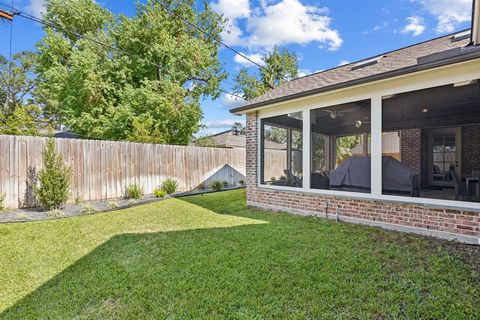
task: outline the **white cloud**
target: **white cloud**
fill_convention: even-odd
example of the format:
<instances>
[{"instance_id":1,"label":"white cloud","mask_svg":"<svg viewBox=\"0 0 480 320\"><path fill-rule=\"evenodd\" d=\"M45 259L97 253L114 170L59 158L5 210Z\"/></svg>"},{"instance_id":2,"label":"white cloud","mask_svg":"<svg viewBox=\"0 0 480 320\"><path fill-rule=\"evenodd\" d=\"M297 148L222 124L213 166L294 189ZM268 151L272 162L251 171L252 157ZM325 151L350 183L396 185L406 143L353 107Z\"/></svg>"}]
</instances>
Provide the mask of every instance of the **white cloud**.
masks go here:
<instances>
[{"instance_id":1,"label":"white cloud","mask_svg":"<svg viewBox=\"0 0 480 320\"><path fill-rule=\"evenodd\" d=\"M384 22L380 24L373 27L373 28L369 30L363 31L363 34L368 34L376 32L386 28L390 25L390 22L388 21L384 21Z\"/></svg>"},{"instance_id":2,"label":"white cloud","mask_svg":"<svg viewBox=\"0 0 480 320\"><path fill-rule=\"evenodd\" d=\"M45 12L45 0L29 0L28 4L26 6L25 4L24 10L28 13L37 17L41 17Z\"/></svg>"},{"instance_id":3,"label":"white cloud","mask_svg":"<svg viewBox=\"0 0 480 320\"><path fill-rule=\"evenodd\" d=\"M249 0L220 0L216 3L211 3L211 8L216 12L222 13L225 18L232 20L240 18L248 18L251 12L249 2Z\"/></svg>"},{"instance_id":4,"label":"white cloud","mask_svg":"<svg viewBox=\"0 0 480 320\"><path fill-rule=\"evenodd\" d=\"M263 60L263 55L259 53L251 54L246 54L242 52L241 51L242 54L252 61L260 65L264 65L265 63ZM253 66L254 64L248 60L238 54L237 53L234 57L235 62L244 66L247 67Z\"/></svg>"},{"instance_id":5,"label":"white cloud","mask_svg":"<svg viewBox=\"0 0 480 320\"><path fill-rule=\"evenodd\" d=\"M410 33L415 37L421 35L425 31L426 27L423 18L418 16L412 16L405 19L409 22L408 23L400 32L404 34L406 34Z\"/></svg>"},{"instance_id":6,"label":"white cloud","mask_svg":"<svg viewBox=\"0 0 480 320\"><path fill-rule=\"evenodd\" d=\"M300 69L298 73L298 77L304 77L308 75L312 74L311 70L307 69Z\"/></svg>"},{"instance_id":7,"label":"white cloud","mask_svg":"<svg viewBox=\"0 0 480 320\"><path fill-rule=\"evenodd\" d=\"M207 128L208 129L227 129L232 127L235 123L235 122L239 122L245 125L245 121L240 119L225 119L221 120L218 120L205 122L204 124Z\"/></svg>"},{"instance_id":8,"label":"white cloud","mask_svg":"<svg viewBox=\"0 0 480 320\"><path fill-rule=\"evenodd\" d=\"M350 62L346 60L341 60L337 66L341 66L348 65Z\"/></svg>"},{"instance_id":9,"label":"white cloud","mask_svg":"<svg viewBox=\"0 0 480 320\"><path fill-rule=\"evenodd\" d=\"M235 108L240 107L246 104L247 102L244 100L238 97L234 96L230 94L226 94L222 97L221 102L223 107L229 110Z\"/></svg>"},{"instance_id":10,"label":"white cloud","mask_svg":"<svg viewBox=\"0 0 480 320\"><path fill-rule=\"evenodd\" d=\"M219 0L210 4L216 12L223 14L229 21L226 27L227 31L222 36L224 41L230 45L240 45L251 48L259 49L269 49L275 45L299 44L304 45L314 42L327 45L330 50L336 50L342 45L343 41L338 31L331 28L331 19L328 15L328 9L313 5L304 5L298 0L282 0L274 4L266 0L260 1L260 7L251 8L246 0ZM239 29L240 21L245 26L244 30Z\"/></svg>"},{"instance_id":11,"label":"white cloud","mask_svg":"<svg viewBox=\"0 0 480 320\"><path fill-rule=\"evenodd\" d=\"M441 33L446 32L453 32L460 24L471 20L472 10L472 0L412 0L410 1L420 3L425 10L430 14L436 17L437 21L436 31Z\"/></svg>"}]
</instances>

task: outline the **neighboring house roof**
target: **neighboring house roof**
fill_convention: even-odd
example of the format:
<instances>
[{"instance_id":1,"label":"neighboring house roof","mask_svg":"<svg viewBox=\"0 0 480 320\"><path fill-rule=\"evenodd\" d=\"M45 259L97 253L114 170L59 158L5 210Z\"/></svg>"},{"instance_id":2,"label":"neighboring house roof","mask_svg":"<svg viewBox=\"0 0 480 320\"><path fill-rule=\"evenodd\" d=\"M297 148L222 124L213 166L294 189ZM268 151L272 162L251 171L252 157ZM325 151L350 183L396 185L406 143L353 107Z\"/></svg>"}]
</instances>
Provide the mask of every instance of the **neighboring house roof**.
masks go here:
<instances>
[{"instance_id":1,"label":"neighboring house roof","mask_svg":"<svg viewBox=\"0 0 480 320\"><path fill-rule=\"evenodd\" d=\"M366 59L289 81L271 90L265 94L251 101L247 105L230 110L234 113L238 113L271 104L338 89L361 84L414 72L433 68L471 59L480 58L480 46L469 46L471 42L469 29L458 33L441 37Z\"/></svg>"},{"instance_id":2,"label":"neighboring house roof","mask_svg":"<svg viewBox=\"0 0 480 320\"><path fill-rule=\"evenodd\" d=\"M73 139L80 139L78 135L72 132L68 131L59 131L55 133L54 134L54 138L58 138Z\"/></svg>"},{"instance_id":3,"label":"neighboring house roof","mask_svg":"<svg viewBox=\"0 0 480 320\"><path fill-rule=\"evenodd\" d=\"M215 142L214 142L216 147L227 148L241 147L245 147L246 145L246 136L241 134L236 134L235 135L234 130L231 129L226 131L218 133L208 137L206 138L213 138Z\"/></svg>"},{"instance_id":4,"label":"neighboring house roof","mask_svg":"<svg viewBox=\"0 0 480 320\"><path fill-rule=\"evenodd\" d=\"M231 128L230 130L225 131L209 136L198 139L200 140L210 138L214 139L214 146L220 148L246 148L246 134L235 134ZM267 140L265 147L268 149L278 149L276 150L286 149L286 144L282 144L277 142ZM191 144L194 145L194 143Z\"/></svg>"}]
</instances>

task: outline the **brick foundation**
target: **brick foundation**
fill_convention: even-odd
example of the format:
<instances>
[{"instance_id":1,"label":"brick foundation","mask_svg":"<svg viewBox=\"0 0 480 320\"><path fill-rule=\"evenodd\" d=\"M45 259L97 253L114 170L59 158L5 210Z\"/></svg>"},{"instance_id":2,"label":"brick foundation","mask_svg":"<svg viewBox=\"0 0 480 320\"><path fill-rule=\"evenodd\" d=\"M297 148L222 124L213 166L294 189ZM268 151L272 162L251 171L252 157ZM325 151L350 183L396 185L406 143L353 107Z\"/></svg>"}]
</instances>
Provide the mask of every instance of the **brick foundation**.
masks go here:
<instances>
[{"instance_id":1,"label":"brick foundation","mask_svg":"<svg viewBox=\"0 0 480 320\"><path fill-rule=\"evenodd\" d=\"M247 189L247 204L253 206L276 210L281 210L298 214L329 216L335 217L345 221L375 225L387 228L419 233L475 244L480 244L480 212L469 211L447 208L439 208L431 206L387 201L377 201L339 196L326 196L313 193L307 193L299 191L283 191L257 187L257 176L259 171L258 158L258 123L256 114L247 114L247 159L246 177ZM415 160L410 164L414 170L420 173L421 166L420 155L420 143L416 144L414 148L410 149L405 144L406 140L402 140L402 151L406 152ZM415 130L407 133L405 137L409 140L419 142L421 138L421 130Z\"/></svg>"}]
</instances>

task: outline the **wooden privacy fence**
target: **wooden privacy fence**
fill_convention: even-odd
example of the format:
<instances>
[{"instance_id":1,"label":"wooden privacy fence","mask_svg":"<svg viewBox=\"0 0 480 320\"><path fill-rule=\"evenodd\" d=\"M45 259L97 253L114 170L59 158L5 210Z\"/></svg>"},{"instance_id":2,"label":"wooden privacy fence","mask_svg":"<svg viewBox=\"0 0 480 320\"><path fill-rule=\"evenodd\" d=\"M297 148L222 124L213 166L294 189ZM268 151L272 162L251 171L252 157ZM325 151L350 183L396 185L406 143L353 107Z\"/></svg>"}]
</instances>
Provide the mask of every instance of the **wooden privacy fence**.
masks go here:
<instances>
[{"instance_id":1,"label":"wooden privacy fence","mask_svg":"<svg viewBox=\"0 0 480 320\"><path fill-rule=\"evenodd\" d=\"M96 200L122 197L126 185L135 182L142 186L147 194L152 193L153 189L169 177L179 181L179 191L193 190L203 183L208 184L215 180L224 180L233 185L244 179L245 171L245 149L204 148L189 146L177 146L91 140L69 139L55 139L57 151L72 169L72 199L78 196L85 200ZM32 206L32 192L36 174L42 167L42 151L47 139L39 137L13 136L0 136L0 193L6 193L5 205L10 208Z\"/></svg>"}]
</instances>

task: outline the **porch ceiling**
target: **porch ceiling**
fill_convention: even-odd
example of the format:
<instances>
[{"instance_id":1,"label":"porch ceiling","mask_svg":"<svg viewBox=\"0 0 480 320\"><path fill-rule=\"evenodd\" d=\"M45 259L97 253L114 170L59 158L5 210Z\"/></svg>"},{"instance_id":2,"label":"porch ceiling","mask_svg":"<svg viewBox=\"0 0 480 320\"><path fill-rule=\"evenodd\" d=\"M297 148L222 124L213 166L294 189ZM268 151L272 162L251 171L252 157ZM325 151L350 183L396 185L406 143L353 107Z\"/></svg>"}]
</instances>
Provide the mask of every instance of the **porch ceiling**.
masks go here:
<instances>
[{"instance_id":1,"label":"porch ceiling","mask_svg":"<svg viewBox=\"0 0 480 320\"><path fill-rule=\"evenodd\" d=\"M469 125L480 123L480 84L479 83L457 87L452 85L423 90L397 95L392 98L383 100L383 131L389 131L413 128L426 128Z\"/></svg>"}]
</instances>

